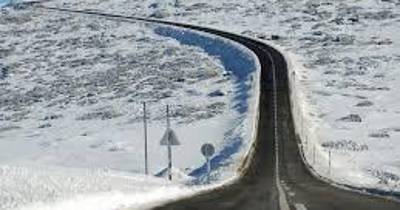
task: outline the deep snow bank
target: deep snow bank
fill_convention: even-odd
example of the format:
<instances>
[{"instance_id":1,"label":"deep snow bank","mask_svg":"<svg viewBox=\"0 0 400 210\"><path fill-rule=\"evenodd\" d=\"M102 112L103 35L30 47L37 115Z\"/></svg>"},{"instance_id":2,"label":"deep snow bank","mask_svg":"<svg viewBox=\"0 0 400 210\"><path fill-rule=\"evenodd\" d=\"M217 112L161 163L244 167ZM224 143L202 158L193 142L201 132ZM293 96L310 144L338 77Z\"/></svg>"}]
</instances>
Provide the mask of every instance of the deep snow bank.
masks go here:
<instances>
[{"instance_id":1,"label":"deep snow bank","mask_svg":"<svg viewBox=\"0 0 400 210\"><path fill-rule=\"evenodd\" d=\"M194 46L202 48L206 53L219 59L222 63L226 71L234 77L235 88L233 101L231 108L240 114L231 130L225 134L226 142L222 148L211 160L211 169L215 180L220 174L227 173L221 171L226 170L226 166L231 167L230 164L234 163L233 172L237 171L237 166L248 152L251 144L254 141L258 116L258 106L260 74L261 68L257 57L252 51L242 45L224 38L196 31L167 26L169 27L159 27L155 29L156 33L162 36L174 38L182 44ZM202 183L206 174L206 163L200 167L192 171L189 175L197 178L196 183ZM233 175L229 173L221 176L226 177Z\"/></svg>"}]
</instances>

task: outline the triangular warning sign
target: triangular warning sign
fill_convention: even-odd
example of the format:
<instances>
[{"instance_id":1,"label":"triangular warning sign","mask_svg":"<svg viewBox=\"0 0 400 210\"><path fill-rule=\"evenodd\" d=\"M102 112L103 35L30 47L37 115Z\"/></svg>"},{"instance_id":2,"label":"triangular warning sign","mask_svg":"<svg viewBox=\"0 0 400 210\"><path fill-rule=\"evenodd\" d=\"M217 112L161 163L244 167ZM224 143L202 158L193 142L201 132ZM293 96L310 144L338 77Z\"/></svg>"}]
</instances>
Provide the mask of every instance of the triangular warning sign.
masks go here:
<instances>
[{"instance_id":1,"label":"triangular warning sign","mask_svg":"<svg viewBox=\"0 0 400 210\"><path fill-rule=\"evenodd\" d=\"M176 133L173 130L169 128L170 129L167 129L162 138L160 142L160 145L167 146L169 141L169 143L172 147L173 146L180 145L180 141L179 143Z\"/></svg>"}]
</instances>

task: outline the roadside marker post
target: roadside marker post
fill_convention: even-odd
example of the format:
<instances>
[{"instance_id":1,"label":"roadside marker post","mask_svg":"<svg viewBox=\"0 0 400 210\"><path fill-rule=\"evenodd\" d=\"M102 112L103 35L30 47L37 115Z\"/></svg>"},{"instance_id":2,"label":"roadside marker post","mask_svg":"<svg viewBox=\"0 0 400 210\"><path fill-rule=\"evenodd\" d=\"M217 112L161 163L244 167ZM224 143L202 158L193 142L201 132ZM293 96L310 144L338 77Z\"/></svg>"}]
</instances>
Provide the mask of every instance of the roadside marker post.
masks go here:
<instances>
[{"instance_id":1,"label":"roadside marker post","mask_svg":"<svg viewBox=\"0 0 400 210\"><path fill-rule=\"evenodd\" d=\"M316 158L315 160L316 153L315 155L316 150L315 152L316 148L315 143L313 146L313 164L315 164Z\"/></svg>"},{"instance_id":2,"label":"roadside marker post","mask_svg":"<svg viewBox=\"0 0 400 210\"><path fill-rule=\"evenodd\" d=\"M308 150L309 146L308 145L309 141L308 143L308 138L307 133L303 135L305 136L304 139L305 140L304 147L305 147L304 150L306 152L310 151Z\"/></svg>"},{"instance_id":3,"label":"roadside marker post","mask_svg":"<svg viewBox=\"0 0 400 210\"><path fill-rule=\"evenodd\" d=\"M215 151L215 149L213 145L209 143L205 143L207 144L203 144L201 148L201 152L206 159L207 163L207 183L211 182L210 181L210 177L211 167L210 158L214 155Z\"/></svg>"},{"instance_id":4,"label":"roadside marker post","mask_svg":"<svg viewBox=\"0 0 400 210\"><path fill-rule=\"evenodd\" d=\"M329 173L329 177L331 177L331 151L329 148L329 159L328 157L329 161L329 168L328 171L329 169L328 175Z\"/></svg>"},{"instance_id":5,"label":"roadside marker post","mask_svg":"<svg viewBox=\"0 0 400 210\"><path fill-rule=\"evenodd\" d=\"M176 133L170 128L169 109L169 105L168 104L166 108L167 124L167 129L162 138L160 142L160 145L165 146L167 146L168 156L168 179L171 180L172 180L172 146L176 146L180 145L180 141L179 143Z\"/></svg>"}]
</instances>

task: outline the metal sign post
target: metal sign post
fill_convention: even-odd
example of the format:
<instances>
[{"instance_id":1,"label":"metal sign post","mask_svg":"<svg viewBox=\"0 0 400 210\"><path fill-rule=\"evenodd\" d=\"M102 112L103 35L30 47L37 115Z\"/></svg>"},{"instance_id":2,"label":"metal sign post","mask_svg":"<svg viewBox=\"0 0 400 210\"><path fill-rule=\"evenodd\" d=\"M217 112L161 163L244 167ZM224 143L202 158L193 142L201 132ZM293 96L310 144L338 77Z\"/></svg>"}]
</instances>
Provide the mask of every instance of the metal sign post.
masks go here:
<instances>
[{"instance_id":1,"label":"metal sign post","mask_svg":"<svg viewBox=\"0 0 400 210\"><path fill-rule=\"evenodd\" d=\"M145 166L145 174L148 175L148 150L147 129L147 125L146 106L146 102L143 102L143 115L144 131L144 150Z\"/></svg>"},{"instance_id":2,"label":"metal sign post","mask_svg":"<svg viewBox=\"0 0 400 210\"><path fill-rule=\"evenodd\" d=\"M210 179L211 167L210 158L208 157L206 157L207 165L207 183L210 183Z\"/></svg>"},{"instance_id":3,"label":"metal sign post","mask_svg":"<svg viewBox=\"0 0 400 210\"><path fill-rule=\"evenodd\" d=\"M170 136L170 132L167 132L167 139L168 155L168 179L171 180L172 180L172 154L171 145ZM167 105L166 108L167 127L167 130L170 130L170 126L169 113L169 105Z\"/></svg>"},{"instance_id":4,"label":"metal sign post","mask_svg":"<svg viewBox=\"0 0 400 210\"><path fill-rule=\"evenodd\" d=\"M201 152L206 159L207 163L207 183L211 182L210 181L210 177L211 167L210 158L214 155L215 151L215 149L213 145L208 143L204 144L203 144L201 148Z\"/></svg>"},{"instance_id":5,"label":"metal sign post","mask_svg":"<svg viewBox=\"0 0 400 210\"><path fill-rule=\"evenodd\" d=\"M180 143L178 140L176 133L170 128L169 112L169 108L168 104L166 108L167 124L167 129L162 138L160 142L160 145L165 146L167 146L168 152L168 179L171 180L172 180L172 146L176 146L181 144Z\"/></svg>"}]
</instances>

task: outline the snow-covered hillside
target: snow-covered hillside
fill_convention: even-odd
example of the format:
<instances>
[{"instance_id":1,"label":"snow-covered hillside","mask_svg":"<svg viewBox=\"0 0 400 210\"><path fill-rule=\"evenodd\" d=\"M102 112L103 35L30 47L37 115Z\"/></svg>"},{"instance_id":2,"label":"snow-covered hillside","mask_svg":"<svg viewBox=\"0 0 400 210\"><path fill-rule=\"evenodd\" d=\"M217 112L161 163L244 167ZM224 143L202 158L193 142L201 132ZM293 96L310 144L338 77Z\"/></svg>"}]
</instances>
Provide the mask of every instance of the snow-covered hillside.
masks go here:
<instances>
[{"instance_id":1,"label":"snow-covered hillside","mask_svg":"<svg viewBox=\"0 0 400 210\"><path fill-rule=\"evenodd\" d=\"M205 177L204 157L200 153L200 146L208 141L216 145L216 154L212 160L212 181L223 181L235 175L236 168L251 143L256 113L258 82L258 62L248 49L227 40L200 33L133 22L126 22L81 15L45 11L23 6L0 9L0 104L0 209L55 209L59 208L74 209L79 203L86 208L98 207L98 200L116 194L117 198L102 206L106 209L117 209L125 205L134 205L168 198L192 191L181 184L202 183ZM171 104L171 123L182 144L173 150L174 184L165 182L162 173L167 165L166 150L159 142L165 130L165 108L167 104ZM142 108L142 101L147 101L149 141L149 167L151 175L161 175L158 179L144 176Z\"/></svg>"},{"instance_id":2,"label":"snow-covered hillside","mask_svg":"<svg viewBox=\"0 0 400 210\"><path fill-rule=\"evenodd\" d=\"M322 176L333 178L335 181L360 187L369 187L389 191L400 191L400 145L397 140L400 136L400 109L398 87L400 78L397 68L400 62L400 39L397 34L400 27L400 2L395 0L341 0L335 1L307 0L303 1L291 0L278 1L274 0L193 0L179 1L177 6L174 0L164 1L151 0L141 1L93 1L88 7L110 12L116 12L131 15L163 18L222 29L272 42L291 54L288 58L292 59L296 92L297 101L298 129L302 134L305 152L308 160ZM66 7L81 8L82 4L77 1L59 1L51 4ZM332 173L328 174L328 151L332 152Z\"/></svg>"}]
</instances>

